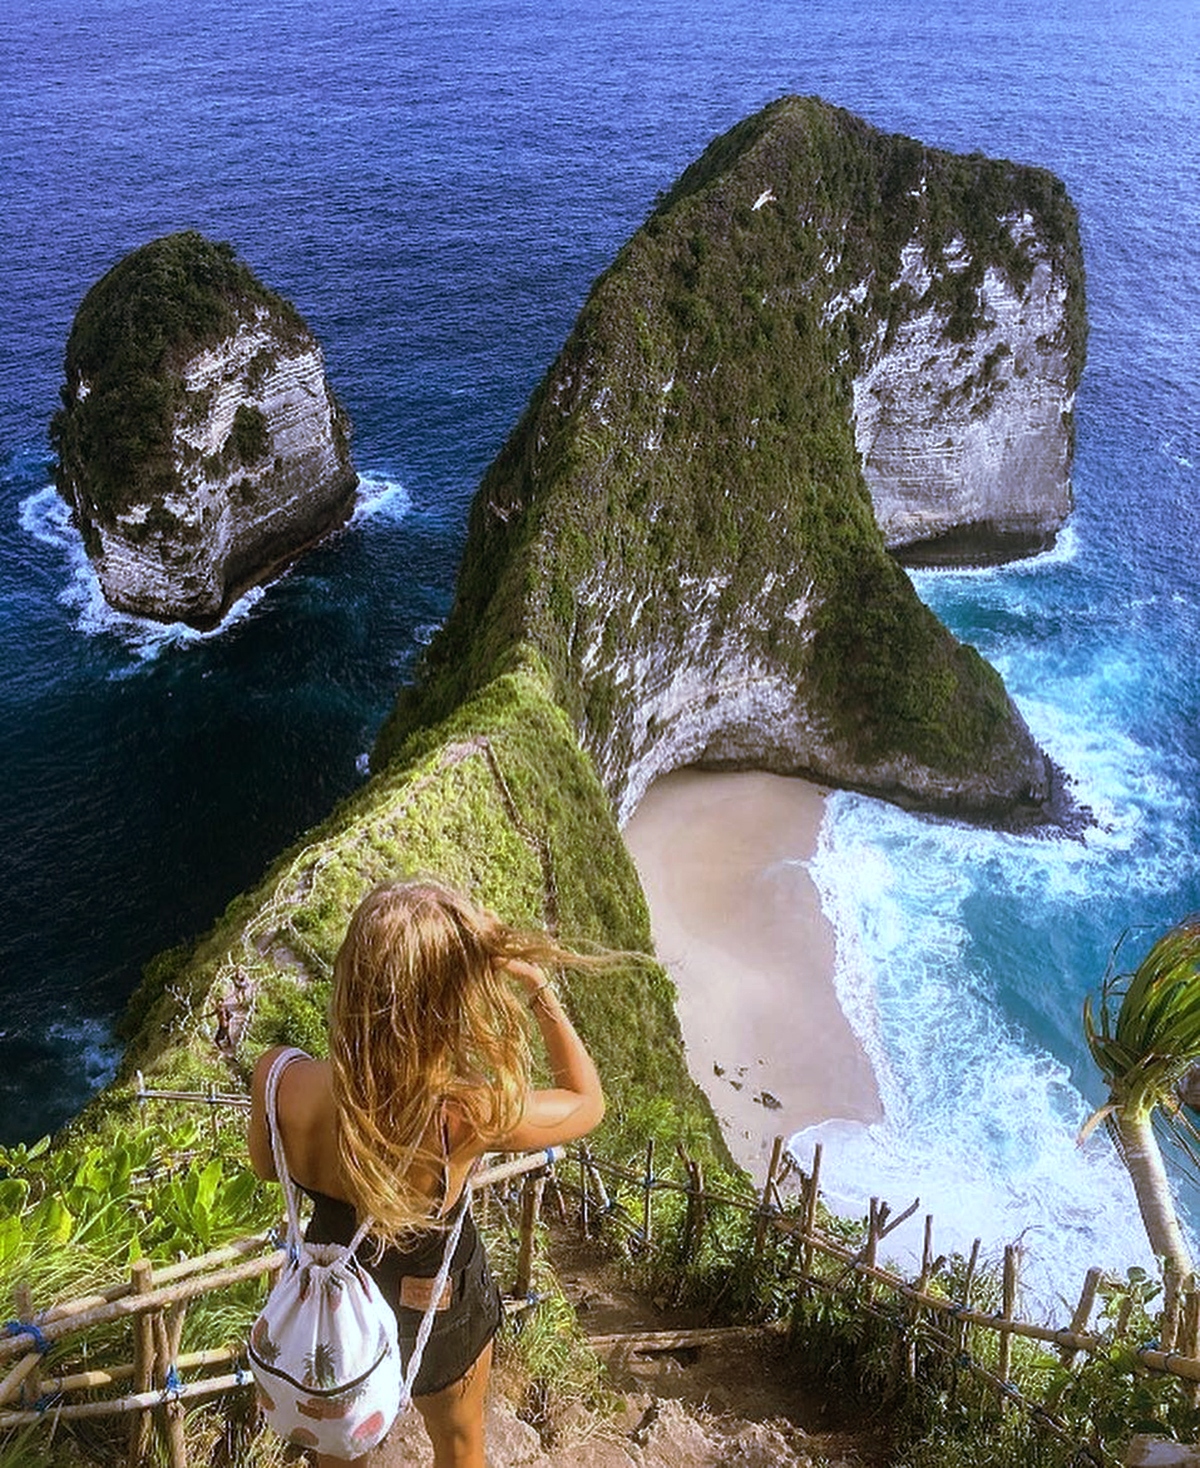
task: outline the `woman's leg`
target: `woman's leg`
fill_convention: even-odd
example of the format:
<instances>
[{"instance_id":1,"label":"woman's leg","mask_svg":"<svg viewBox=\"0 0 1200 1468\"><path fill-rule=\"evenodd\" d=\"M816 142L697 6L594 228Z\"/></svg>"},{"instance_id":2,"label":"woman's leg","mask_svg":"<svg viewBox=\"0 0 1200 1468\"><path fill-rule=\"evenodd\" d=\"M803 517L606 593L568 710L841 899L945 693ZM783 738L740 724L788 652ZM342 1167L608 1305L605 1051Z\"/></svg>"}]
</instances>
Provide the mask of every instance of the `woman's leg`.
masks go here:
<instances>
[{"instance_id":1,"label":"woman's leg","mask_svg":"<svg viewBox=\"0 0 1200 1468\"><path fill-rule=\"evenodd\" d=\"M464 1376L439 1392L414 1398L414 1404L421 1413L434 1450L434 1468L485 1468L484 1433L484 1400L491 1367L493 1345L490 1341Z\"/></svg>"}]
</instances>

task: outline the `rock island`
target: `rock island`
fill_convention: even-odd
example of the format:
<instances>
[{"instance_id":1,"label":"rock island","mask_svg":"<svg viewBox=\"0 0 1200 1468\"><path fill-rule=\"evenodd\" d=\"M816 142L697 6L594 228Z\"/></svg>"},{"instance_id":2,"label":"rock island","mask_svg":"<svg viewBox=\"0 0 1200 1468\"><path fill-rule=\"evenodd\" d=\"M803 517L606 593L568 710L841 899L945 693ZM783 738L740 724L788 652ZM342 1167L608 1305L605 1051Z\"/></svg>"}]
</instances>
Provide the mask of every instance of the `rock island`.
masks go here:
<instances>
[{"instance_id":1,"label":"rock island","mask_svg":"<svg viewBox=\"0 0 1200 1468\"><path fill-rule=\"evenodd\" d=\"M157 239L122 259L84 296L68 339L62 405L51 426L58 490L71 506L107 600L117 609L164 621L180 620L202 629L215 626L238 595L275 574L346 518L353 506L357 478L348 453L348 420L325 378L321 349L293 306L261 284L228 244L213 244L194 231Z\"/></svg>"}]
</instances>

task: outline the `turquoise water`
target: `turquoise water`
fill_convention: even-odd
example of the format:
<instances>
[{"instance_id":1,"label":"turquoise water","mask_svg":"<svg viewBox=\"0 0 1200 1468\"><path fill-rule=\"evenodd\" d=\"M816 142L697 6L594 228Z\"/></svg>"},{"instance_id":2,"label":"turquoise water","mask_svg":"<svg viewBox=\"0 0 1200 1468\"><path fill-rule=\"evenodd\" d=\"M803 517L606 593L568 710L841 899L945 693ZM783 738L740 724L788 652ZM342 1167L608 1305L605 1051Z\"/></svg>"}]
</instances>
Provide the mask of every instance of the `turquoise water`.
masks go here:
<instances>
[{"instance_id":1,"label":"turquoise water","mask_svg":"<svg viewBox=\"0 0 1200 1468\"><path fill-rule=\"evenodd\" d=\"M714 135L783 92L813 93L938 146L1009 156L1055 169L1080 207L1088 269L1092 347L1078 405L1077 513L1053 555L997 571L916 576L921 595L1001 669L1028 720L1099 818L1083 843L1010 837L931 824L853 795L836 796L815 872L843 938L842 995L879 1065L889 1120L825 1158L831 1182L855 1208L870 1191L933 1205L941 1228L997 1245L1019 1232L1059 1261L1133 1258L1141 1245L1123 1183L1103 1145L1077 1153L1072 1135L1098 1093L1079 1039L1079 1008L1122 930L1155 930L1198 905L1197 697L1197 346L1198 8L1192 1L1149 5L760 0L734 8L702 0L599 6L452 1L444 7L160 0L10 0L0 32L0 146L6 182L0 221L0 535L0 1139L33 1135L67 1117L114 1066L111 1024L148 956L202 929L277 851L361 780L364 753L415 653L448 609L469 495L565 335L589 285L666 186ZM70 319L85 289L124 251L183 226L231 240L266 281L294 298L325 345L330 375L353 420L365 502L353 525L207 637L149 627L106 610L49 487L47 437Z\"/></svg>"}]
</instances>

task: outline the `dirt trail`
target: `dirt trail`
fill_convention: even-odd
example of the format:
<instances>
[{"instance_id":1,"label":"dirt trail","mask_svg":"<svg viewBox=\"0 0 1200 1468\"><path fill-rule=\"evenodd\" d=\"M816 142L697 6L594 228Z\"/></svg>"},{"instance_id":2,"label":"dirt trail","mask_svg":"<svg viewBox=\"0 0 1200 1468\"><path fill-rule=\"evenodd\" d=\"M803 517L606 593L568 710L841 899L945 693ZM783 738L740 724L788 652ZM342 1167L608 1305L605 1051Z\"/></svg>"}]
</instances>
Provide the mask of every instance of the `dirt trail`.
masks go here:
<instances>
[{"instance_id":1,"label":"dirt trail","mask_svg":"<svg viewBox=\"0 0 1200 1468\"><path fill-rule=\"evenodd\" d=\"M595 1338L613 1393L610 1411L570 1403L539 1430L518 1415L519 1405L500 1371L495 1376L488 1409L488 1449L491 1468L752 1468L885 1468L888 1458L884 1428L840 1410L805 1379L803 1359L773 1330L702 1331L703 1321L686 1312L667 1310L624 1286L617 1271L574 1235L556 1232L552 1255L559 1279L586 1335ZM419 1421L411 1414L395 1428L371 1468L427 1467L433 1461ZM695 1331L682 1344L638 1341L653 1333Z\"/></svg>"}]
</instances>

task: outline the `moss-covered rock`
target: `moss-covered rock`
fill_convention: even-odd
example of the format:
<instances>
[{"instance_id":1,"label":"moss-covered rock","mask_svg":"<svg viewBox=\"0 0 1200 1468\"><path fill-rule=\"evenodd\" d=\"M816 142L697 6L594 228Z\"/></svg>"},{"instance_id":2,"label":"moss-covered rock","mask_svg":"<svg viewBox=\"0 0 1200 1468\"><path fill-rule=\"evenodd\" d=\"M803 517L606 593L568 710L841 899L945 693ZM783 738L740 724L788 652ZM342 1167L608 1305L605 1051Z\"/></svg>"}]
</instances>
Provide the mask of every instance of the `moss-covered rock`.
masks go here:
<instances>
[{"instance_id":1,"label":"moss-covered rock","mask_svg":"<svg viewBox=\"0 0 1200 1468\"><path fill-rule=\"evenodd\" d=\"M986 301L963 280L988 270L1018 284L1033 274L1028 239L1073 239L1073 212L1058 183L1040 171L932 152L809 98L779 101L717 140L680 179L594 287L569 338L474 499L455 607L378 741L374 763L381 768L410 731L440 717L535 649L552 671L555 689L623 819L656 774L686 763L754 766L857 786L912 804L992 819L1041 818L1055 794L1055 777L992 669L938 624L884 548L855 441L852 383L881 339L900 330L908 312L934 313L951 356L985 325ZM918 303L894 287L914 239L927 259L970 253L970 272L943 269ZM1070 335L1074 374L1083 338ZM1036 221L1015 234L1006 220Z\"/></svg>"},{"instance_id":2,"label":"moss-covered rock","mask_svg":"<svg viewBox=\"0 0 1200 1468\"><path fill-rule=\"evenodd\" d=\"M348 423L325 379L320 348L292 305L263 285L227 244L214 244L192 231L155 240L122 259L84 296L67 343L64 401L51 426L58 490L71 505L110 604L141 615L211 627L241 592L273 574L344 519L351 510L357 480L348 455Z\"/></svg>"}]
</instances>

